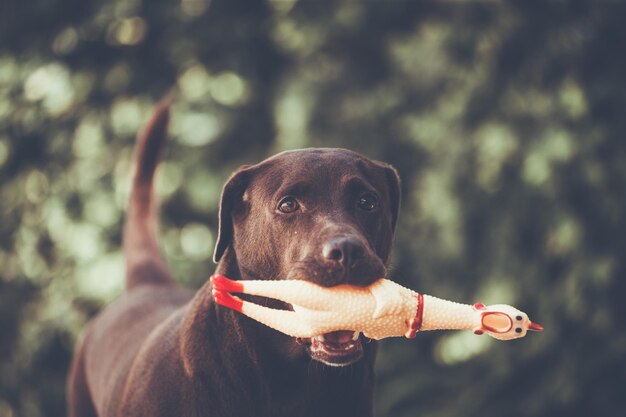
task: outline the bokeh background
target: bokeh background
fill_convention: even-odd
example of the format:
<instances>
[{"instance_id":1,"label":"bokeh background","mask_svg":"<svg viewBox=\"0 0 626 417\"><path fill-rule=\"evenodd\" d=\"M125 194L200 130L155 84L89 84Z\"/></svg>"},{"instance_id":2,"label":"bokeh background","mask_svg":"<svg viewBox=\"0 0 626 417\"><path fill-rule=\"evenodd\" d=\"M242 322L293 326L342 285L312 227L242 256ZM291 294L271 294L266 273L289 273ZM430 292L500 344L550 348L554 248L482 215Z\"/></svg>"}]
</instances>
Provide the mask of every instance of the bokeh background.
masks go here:
<instances>
[{"instance_id":1,"label":"bokeh background","mask_svg":"<svg viewBox=\"0 0 626 417\"><path fill-rule=\"evenodd\" d=\"M420 334L415 340L383 340L378 361L376 416L486 417L519 416L626 416L626 219L626 9L617 2L454 1L174 0L3 0L0 7L0 417L64 416L64 381L74 345L86 321L120 293L122 285L121 225L128 192L133 138L157 100L173 86L178 88L167 158L159 173L159 194L163 200L161 238L168 260L180 283L198 288L215 268L210 259L216 234L217 205L222 183L239 164L256 162L281 150L312 146L346 147L395 165L402 176L404 194L391 277L422 292L460 301L516 304L548 330L507 344L465 332Z\"/></svg>"}]
</instances>

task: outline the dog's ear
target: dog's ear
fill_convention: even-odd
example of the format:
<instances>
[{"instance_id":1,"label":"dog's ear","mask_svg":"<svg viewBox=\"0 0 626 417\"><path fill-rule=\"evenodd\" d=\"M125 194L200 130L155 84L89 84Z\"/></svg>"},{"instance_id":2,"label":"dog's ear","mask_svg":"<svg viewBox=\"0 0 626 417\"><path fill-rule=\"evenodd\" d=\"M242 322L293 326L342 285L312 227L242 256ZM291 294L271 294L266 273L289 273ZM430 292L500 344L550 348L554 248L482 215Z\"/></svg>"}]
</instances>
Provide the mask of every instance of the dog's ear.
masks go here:
<instances>
[{"instance_id":1,"label":"dog's ear","mask_svg":"<svg viewBox=\"0 0 626 417\"><path fill-rule=\"evenodd\" d=\"M250 165L244 165L237 170L229 179L224 186L221 195L218 219L218 235L213 258L214 263L218 263L233 238L233 222L232 217L237 205L243 205L243 196L249 184L252 169Z\"/></svg>"},{"instance_id":2,"label":"dog's ear","mask_svg":"<svg viewBox=\"0 0 626 417\"><path fill-rule=\"evenodd\" d=\"M394 233L399 213L401 198L400 178L396 169L391 165L383 162L375 161L376 165L380 167L384 172L388 186L390 202L390 209L392 217L392 231Z\"/></svg>"}]
</instances>

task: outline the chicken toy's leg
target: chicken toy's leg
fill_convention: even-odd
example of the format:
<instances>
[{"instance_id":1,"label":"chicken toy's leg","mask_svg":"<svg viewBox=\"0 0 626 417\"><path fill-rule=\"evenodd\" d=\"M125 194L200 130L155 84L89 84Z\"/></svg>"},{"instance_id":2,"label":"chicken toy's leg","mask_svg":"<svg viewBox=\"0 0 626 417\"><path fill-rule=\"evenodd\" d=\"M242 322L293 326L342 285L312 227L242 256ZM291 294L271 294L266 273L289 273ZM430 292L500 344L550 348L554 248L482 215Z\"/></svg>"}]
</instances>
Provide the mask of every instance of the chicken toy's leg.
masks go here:
<instances>
[{"instance_id":1,"label":"chicken toy's leg","mask_svg":"<svg viewBox=\"0 0 626 417\"><path fill-rule=\"evenodd\" d=\"M267 326L286 334L296 337L311 337L316 335L315 332L307 321L302 319L297 313L293 311L273 309L243 300L228 293L219 290L213 289L213 297L218 304L228 307L260 322Z\"/></svg>"},{"instance_id":2,"label":"chicken toy's leg","mask_svg":"<svg viewBox=\"0 0 626 417\"><path fill-rule=\"evenodd\" d=\"M333 302L338 294L336 286L332 289L319 286L310 282L298 280L236 281L229 279L222 275L215 275L210 278L214 289L225 292L236 293L242 293L266 297L280 300L287 303L300 306L308 309L319 310L323 309Z\"/></svg>"}]
</instances>

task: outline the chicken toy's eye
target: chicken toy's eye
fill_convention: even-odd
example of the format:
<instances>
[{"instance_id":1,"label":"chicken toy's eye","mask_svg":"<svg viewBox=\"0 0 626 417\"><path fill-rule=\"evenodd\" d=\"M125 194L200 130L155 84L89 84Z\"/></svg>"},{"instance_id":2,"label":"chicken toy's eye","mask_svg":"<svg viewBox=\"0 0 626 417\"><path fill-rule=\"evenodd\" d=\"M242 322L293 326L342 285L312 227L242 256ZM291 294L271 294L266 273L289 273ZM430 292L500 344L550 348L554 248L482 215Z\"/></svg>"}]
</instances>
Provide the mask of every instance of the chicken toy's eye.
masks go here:
<instances>
[{"instance_id":1,"label":"chicken toy's eye","mask_svg":"<svg viewBox=\"0 0 626 417\"><path fill-rule=\"evenodd\" d=\"M517 333L522 333L522 329L520 328L516 328L515 331Z\"/></svg>"},{"instance_id":2,"label":"chicken toy's eye","mask_svg":"<svg viewBox=\"0 0 626 417\"><path fill-rule=\"evenodd\" d=\"M523 317L519 315L517 317L516 315L516 320L521 321L522 321Z\"/></svg>"}]
</instances>

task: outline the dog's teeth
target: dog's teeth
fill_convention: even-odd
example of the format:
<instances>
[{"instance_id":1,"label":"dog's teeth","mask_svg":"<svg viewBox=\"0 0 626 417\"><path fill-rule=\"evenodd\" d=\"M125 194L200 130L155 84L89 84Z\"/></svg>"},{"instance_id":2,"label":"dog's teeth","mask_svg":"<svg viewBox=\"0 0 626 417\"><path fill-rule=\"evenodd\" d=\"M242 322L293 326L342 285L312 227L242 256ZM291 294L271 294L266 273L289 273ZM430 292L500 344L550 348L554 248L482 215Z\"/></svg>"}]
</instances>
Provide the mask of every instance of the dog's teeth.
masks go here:
<instances>
[{"instance_id":1,"label":"dog's teeth","mask_svg":"<svg viewBox=\"0 0 626 417\"><path fill-rule=\"evenodd\" d=\"M321 342L324 342L325 340L325 338L323 334L322 335L316 336L315 339Z\"/></svg>"},{"instance_id":2,"label":"dog's teeth","mask_svg":"<svg viewBox=\"0 0 626 417\"><path fill-rule=\"evenodd\" d=\"M360 332L356 331L355 331L352 336L352 340L354 341L358 340L359 336L360 336Z\"/></svg>"}]
</instances>

